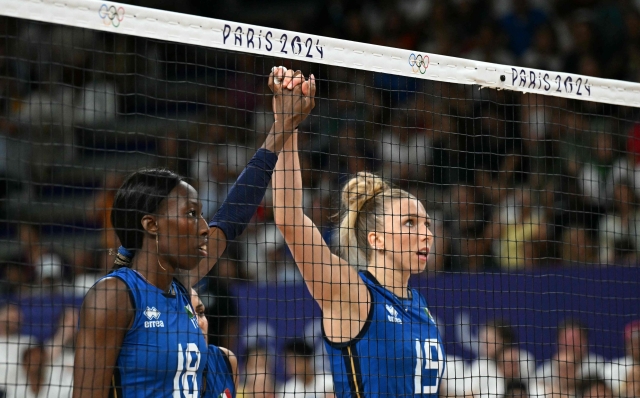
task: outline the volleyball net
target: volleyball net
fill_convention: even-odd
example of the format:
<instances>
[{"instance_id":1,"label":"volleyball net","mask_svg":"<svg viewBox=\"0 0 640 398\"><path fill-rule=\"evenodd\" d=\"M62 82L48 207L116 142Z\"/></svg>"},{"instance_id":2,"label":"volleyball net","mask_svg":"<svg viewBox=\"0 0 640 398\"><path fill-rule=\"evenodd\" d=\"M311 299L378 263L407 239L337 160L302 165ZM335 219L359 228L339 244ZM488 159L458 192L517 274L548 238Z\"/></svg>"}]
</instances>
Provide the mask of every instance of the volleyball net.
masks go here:
<instances>
[{"instance_id":1,"label":"volleyball net","mask_svg":"<svg viewBox=\"0 0 640 398\"><path fill-rule=\"evenodd\" d=\"M488 63L148 9L125 4L80 0L63 2L0 0L0 294L2 298L0 341L8 356L0 355L0 388L10 397L33 384L28 366L40 366L50 396L70 396L73 373L74 334L79 306L88 289L113 266L109 250L120 245L109 220L114 194L128 173L144 167L164 167L178 172L197 188L206 220L214 213L273 123L267 76L278 64L316 76L317 88L316 108L300 127L299 139L305 210L333 249L338 246L335 233L340 189L350 176L361 170L373 171L422 200L430 216L435 240L425 270L410 282L424 295L444 341L448 360L440 396L483 396L560 394L574 397L601 381L614 395L631 397L640 377L640 272L637 266L640 247L640 84L579 75ZM198 287L209 321L209 343L233 349L239 357L240 391L246 396L295 390L290 381L299 376L307 392L330 393L332 382L322 340L320 310L312 299L273 220L273 198L269 191L252 222Z\"/></svg>"}]
</instances>

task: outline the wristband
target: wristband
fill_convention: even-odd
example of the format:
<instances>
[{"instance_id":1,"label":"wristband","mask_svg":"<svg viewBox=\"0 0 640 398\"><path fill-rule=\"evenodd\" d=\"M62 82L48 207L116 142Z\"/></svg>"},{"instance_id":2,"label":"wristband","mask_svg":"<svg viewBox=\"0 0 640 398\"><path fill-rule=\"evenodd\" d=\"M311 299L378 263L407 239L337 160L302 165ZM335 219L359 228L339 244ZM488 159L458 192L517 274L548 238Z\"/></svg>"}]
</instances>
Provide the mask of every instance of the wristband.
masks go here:
<instances>
[{"instance_id":1,"label":"wristband","mask_svg":"<svg viewBox=\"0 0 640 398\"><path fill-rule=\"evenodd\" d=\"M223 203L211 220L208 226L221 229L225 235L227 241L233 240L243 232L263 198L272 175L278 158L277 154L261 147L246 166L229 192Z\"/></svg>"}]
</instances>

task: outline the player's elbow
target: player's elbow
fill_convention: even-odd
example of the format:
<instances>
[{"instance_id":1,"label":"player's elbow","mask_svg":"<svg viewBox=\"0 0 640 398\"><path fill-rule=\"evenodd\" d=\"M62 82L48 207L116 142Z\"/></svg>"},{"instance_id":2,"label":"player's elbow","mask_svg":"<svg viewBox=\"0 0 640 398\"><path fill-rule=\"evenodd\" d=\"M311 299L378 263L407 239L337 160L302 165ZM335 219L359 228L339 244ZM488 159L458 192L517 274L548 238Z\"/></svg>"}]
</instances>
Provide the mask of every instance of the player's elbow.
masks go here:
<instances>
[{"instance_id":1,"label":"player's elbow","mask_svg":"<svg viewBox=\"0 0 640 398\"><path fill-rule=\"evenodd\" d=\"M296 241L295 236L296 238L296 230L294 226L286 223L280 223L276 220L275 222L278 229L282 235L286 242L291 242L295 243Z\"/></svg>"}]
</instances>

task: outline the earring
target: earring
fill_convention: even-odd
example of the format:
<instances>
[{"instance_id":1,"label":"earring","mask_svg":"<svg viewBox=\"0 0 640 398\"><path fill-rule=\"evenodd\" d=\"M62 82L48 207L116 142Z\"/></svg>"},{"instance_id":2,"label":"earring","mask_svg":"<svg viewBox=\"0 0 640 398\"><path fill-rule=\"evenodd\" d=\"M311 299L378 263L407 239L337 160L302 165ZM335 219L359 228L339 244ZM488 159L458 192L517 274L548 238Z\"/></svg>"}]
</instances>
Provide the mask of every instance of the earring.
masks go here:
<instances>
[{"instance_id":1,"label":"earring","mask_svg":"<svg viewBox=\"0 0 640 398\"><path fill-rule=\"evenodd\" d=\"M157 256L157 260L158 264L162 270L166 271L166 268L163 267L160 262L159 257L159 247L158 238L158 234L156 231L156 242Z\"/></svg>"}]
</instances>

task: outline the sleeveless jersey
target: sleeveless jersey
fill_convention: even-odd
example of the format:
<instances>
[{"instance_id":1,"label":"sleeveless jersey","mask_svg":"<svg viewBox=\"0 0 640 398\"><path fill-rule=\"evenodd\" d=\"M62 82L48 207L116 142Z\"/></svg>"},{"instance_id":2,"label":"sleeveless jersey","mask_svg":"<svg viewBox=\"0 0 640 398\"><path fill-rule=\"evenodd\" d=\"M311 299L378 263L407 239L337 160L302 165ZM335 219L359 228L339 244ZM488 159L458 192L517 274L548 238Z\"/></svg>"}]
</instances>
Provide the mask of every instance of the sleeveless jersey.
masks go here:
<instances>
[{"instance_id":1,"label":"sleeveless jersey","mask_svg":"<svg viewBox=\"0 0 640 398\"><path fill-rule=\"evenodd\" d=\"M132 325L126 334L119 354L112 382L111 396L121 398L158 397L185 398L196 398L201 396L202 378L207 358L207 348L202 331L198 328L197 318L190 302L190 296L182 285L174 280L169 294L150 284L136 271L129 268L120 268L107 275L102 279L116 277L125 282L129 289L130 299L135 311Z\"/></svg>"},{"instance_id":2,"label":"sleeveless jersey","mask_svg":"<svg viewBox=\"0 0 640 398\"><path fill-rule=\"evenodd\" d=\"M336 398L384 398L418 396L437 398L440 381L444 372L445 363L444 348L436 325L430 314L425 299L414 289L409 289L409 298L400 298L382 286L370 273L365 271L358 273L370 291L371 305L367 320L361 332L351 341L344 343L332 343L325 337L325 343L330 360Z\"/></svg>"},{"instance_id":3,"label":"sleeveless jersey","mask_svg":"<svg viewBox=\"0 0 640 398\"><path fill-rule=\"evenodd\" d=\"M207 364L205 371L205 377L206 383L205 390L203 398L232 398L236 395L233 372L228 358L216 345L209 345Z\"/></svg>"}]
</instances>

